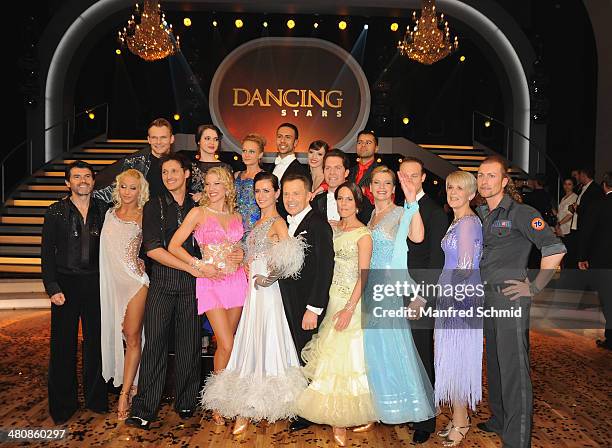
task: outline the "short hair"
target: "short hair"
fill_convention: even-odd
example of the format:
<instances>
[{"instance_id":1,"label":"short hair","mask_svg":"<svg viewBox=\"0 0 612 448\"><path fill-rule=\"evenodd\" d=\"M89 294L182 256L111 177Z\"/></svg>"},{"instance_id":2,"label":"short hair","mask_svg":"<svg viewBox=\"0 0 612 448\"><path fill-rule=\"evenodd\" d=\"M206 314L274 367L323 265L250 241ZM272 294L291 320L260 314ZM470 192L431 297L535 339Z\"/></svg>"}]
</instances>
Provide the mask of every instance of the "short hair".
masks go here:
<instances>
[{"instance_id":1,"label":"short hair","mask_svg":"<svg viewBox=\"0 0 612 448\"><path fill-rule=\"evenodd\" d=\"M609 171L605 173L603 177L602 184L606 184L604 185L608 188L612 188L612 171Z\"/></svg>"},{"instance_id":2,"label":"short hair","mask_svg":"<svg viewBox=\"0 0 612 448\"><path fill-rule=\"evenodd\" d=\"M339 191L343 188L347 188L351 193L355 202L356 207L358 212L363 205L363 194L361 189L358 185L351 181L346 181L337 187L334 193L334 198L338 201L338 195Z\"/></svg>"},{"instance_id":3,"label":"short hair","mask_svg":"<svg viewBox=\"0 0 612 448\"><path fill-rule=\"evenodd\" d=\"M328 143L322 140L316 140L312 142L311 142L308 149L311 150L311 149L318 150L322 149L326 152L330 151L330 147Z\"/></svg>"},{"instance_id":4,"label":"short hair","mask_svg":"<svg viewBox=\"0 0 612 448\"><path fill-rule=\"evenodd\" d=\"M403 158L401 164L400 162L400 166L405 163L415 163L419 165L420 165L422 175L425 171L424 164L422 160L416 157L412 156L407 156Z\"/></svg>"},{"instance_id":5,"label":"short hair","mask_svg":"<svg viewBox=\"0 0 612 448\"><path fill-rule=\"evenodd\" d=\"M260 171L254 176L253 183L253 189L257 183L257 182L262 181L269 180L271 183L273 187L274 191L278 191L280 187L279 186L279 182L277 177L273 174L269 172L264 171Z\"/></svg>"},{"instance_id":6,"label":"short hair","mask_svg":"<svg viewBox=\"0 0 612 448\"><path fill-rule=\"evenodd\" d=\"M222 166L217 166L209 169L206 173L204 179L212 174L218 176L226 191L225 199L225 203L228 207L229 213L233 213L236 207L236 193L233 176L228 169ZM204 188L202 196L198 205L205 207L209 205L209 199L206 190L206 184L204 181Z\"/></svg>"},{"instance_id":7,"label":"short hair","mask_svg":"<svg viewBox=\"0 0 612 448\"><path fill-rule=\"evenodd\" d=\"M588 167L584 167L579 170L579 173L581 173L585 175L590 179L593 179L594 177L594 171L592 168Z\"/></svg>"},{"instance_id":8,"label":"short hair","mask_svg":"<svg viewBox=\"0 0 612 448\"><path fill-rule=\"evenodd\" d=\"M359 139L360 136L365 135L371 135L374 139L376 146L378 146L378 138L373 130L370 130L364 129L360 131L359 131L357 135L357 139Z\"/></svg>"},{"instance_id":9,"label":"short hair","mask_svg":"<svg viewBox=\"0 0 612 448\"><path fill-rule=\"evenodd\" d=\"M325 164L328 158L333 157L335 157L340 158L345 169L350 169L350 165L349 160L345 152L337 148L333 148L327 152L326 153L323 158L323 167L325 167Z\"/></svg>"},{"instance_id":10,"label":"short hair","mask_svg":"<svg viewBox=\"0 0 612 448\"><path fill-rule=\"evenodd\" d=\"M163 118L156 118L151 122L147 128L147 132L150 128L155 127L167 127L170 131L171 134L173 134L173 128L171 124L167 119Z\"/></svg>"},{"instance_id":11,"label":"short hair","mask_svg":"<svg viewBox=\"0 0 612 448\"><path fill-rule=\"evenodd\" d=\"M260 152L263 152L266 144L267 143L265 137L259 134L255 133L249 133L242 139L241 144L243 144L247 141L249 141L257 144L259 148Z\"/></svg>"},{"instance_id":12,"label":"short hair","mask_svg":"<svg viewBox=\"0 0 612 448\"><path fill-rule=\"evenodd\" d=\"M291 123L287 122L284 123L280 124L277 128L277 132L278 134L278 130L282 127L286 127L291 128L294 132L296 141L298 139L299 135L297 126Z\"/></svg>"},{"instance_id":13,"label":"short hair","mask_svg":"<svg viewBox=\"0 0 612 448\"><path fill-rule=\"evenodd\" d=\"M312 191L312 183L311 179L307 176L303 174L299 173L288 173L284 175L281 181L281 189L287 182L292 181L299 180L303 182L308 192Z\"/></svg>"},{"instance_id":14,"label":"short hair","mask_svg":"<svg viewBox=\"0 0 612 448\"><path fill-rule=\"evenodd\" d=\"M395 172L386 166L385 165L381 165L376 167L372 170L370 177L370 183L371 185L375 175L380 174L387 174L391 176L394 187L397 183L397 178Z\"/></svg>"},{"instance_id":15,"label":"short hair","mask_svg":"<svg viewBox=\"0 0 612 448\"><path fill-rule=\"evenodd\" d=\"M180 153L170 153L165 155L160 158L160 168L163 169L163 165L167 162L171 161L175 161L180 164L183 170L191 170L191 164L189 160L185 156Z\"/></svg>"},{"instance_id":16,"label":"short hair","mask_svg":"<svg viewBox=\"0 0 612 448\"><path fill-rule=\"evenodd\" d=\"M65 180L68 181L70 180L70 173L73 168L89 169L92 175L92 178L95 179L95 172L93 168L93 166L86 162L81 160L76 160L65 167Z\"/></svg>"},{"instance_id":17,"label":"short hair","mask_svg":"<svg viewBox=\"0 0 612 448\"><path fill-rule=\"evenodd\" d=\"M116 208L120 207L122 203L121 197L119 192L121 183L125 177L131 177L138 180L140 188L138 200L138 208L142 209L149 199L150 194L149 191L149 185L144 175L139 171L135 169L128 169L116 175L114 187L112 193L112 200Z\"/></svg>"},{"instance_id":18,"label":"short hair","mask_svg":"<svg viewBox=\"0 0 612 448\"><path fill-rule=\"evenodd\" d=\"M203 124L199 126L198 127L196 132L195 139L196 145L199 145L203 132L208 129L211 130L215 131L220 142L222 140L223 136L223 134L219 128L213 124Z\"/></svg>"},{"instance_id":19,"label":"short hair","mask_svg":"<svg viewBox=\"0 0 612 448\"><path fill-rule=\"evenodd\" d=\"M470 194L475 194L477 190L477 182L475 176L470 173L466 171L461 170L457 170L450 173L446 178L445 185L448 186L452 182L456 183L460 186Z\"/></svg>"}]
</instances>

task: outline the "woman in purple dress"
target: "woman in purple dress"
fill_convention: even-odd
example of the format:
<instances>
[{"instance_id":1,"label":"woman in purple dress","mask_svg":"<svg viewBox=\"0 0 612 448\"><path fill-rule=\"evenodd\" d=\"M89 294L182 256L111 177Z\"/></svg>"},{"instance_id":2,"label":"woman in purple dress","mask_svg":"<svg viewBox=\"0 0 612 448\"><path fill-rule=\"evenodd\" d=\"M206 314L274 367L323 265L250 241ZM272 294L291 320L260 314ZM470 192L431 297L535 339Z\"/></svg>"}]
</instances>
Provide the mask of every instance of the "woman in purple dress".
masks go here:
<instances>
[{"instance_id":1,"label":"woman in purple dress","mask_svg":"<svg viewBox=\"0 0 612 448\"><path fill-rule=\"evenodd\" d=\"M437 301L437 312L435 324L435 397L437 405L449 405L452 409L452 419L443 431L438 432L439 436L444 437L443 446L455 446L459 445L471 427L467 408L474 410L482 397L482 374L483 320L478 315L478 308L482 306L484 299L479 270L479 262L482 252L483 241L481 224L479 219L470 208L470 201L474 198L476 191L476 180L472 174L464 171L455 171L446 178L447 201L454 213L454 219L441 243L445 256L445 264L439 280L440 291Z\"/></svg>"}]
</instances>

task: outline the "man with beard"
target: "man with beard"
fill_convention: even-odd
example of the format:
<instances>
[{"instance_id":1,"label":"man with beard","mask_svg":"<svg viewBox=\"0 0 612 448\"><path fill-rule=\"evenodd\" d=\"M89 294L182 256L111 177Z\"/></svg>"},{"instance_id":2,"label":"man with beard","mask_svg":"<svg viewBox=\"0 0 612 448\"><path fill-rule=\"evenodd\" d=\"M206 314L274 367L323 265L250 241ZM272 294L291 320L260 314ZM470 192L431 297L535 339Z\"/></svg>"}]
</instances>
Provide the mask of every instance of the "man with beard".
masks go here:
<instances>
[{"instance_id":1,"label":"man with beard","mask_svg":"<svg viewBox=\"0 0 612 448\"><path fill-rule=\"evenodd\" d=\"M378 139L374 132L370 130L363 130L358 133L357 139L356 152L359 159L358 163L351 169L348 180L356 183L362 189L364 196L368 198L369 202L373 205L374 199L369 187L371 182L371 174L374 168L379 165L375 158L376 153L378 149Z\"/></svg>"}]
</instances>

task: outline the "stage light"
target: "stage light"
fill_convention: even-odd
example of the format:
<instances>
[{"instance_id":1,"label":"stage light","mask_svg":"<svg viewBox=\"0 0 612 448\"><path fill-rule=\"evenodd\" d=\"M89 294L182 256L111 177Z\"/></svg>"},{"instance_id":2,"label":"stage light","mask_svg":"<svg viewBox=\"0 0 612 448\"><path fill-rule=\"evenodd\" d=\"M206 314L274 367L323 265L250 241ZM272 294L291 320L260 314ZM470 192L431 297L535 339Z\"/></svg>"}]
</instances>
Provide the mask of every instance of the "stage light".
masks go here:
<instances>
[{"instance_id":1,"label":"stage light","mask_svg":"<svg viewBox=\"0 0 612 448\"><path fill-rule=\"evenodd\" d=\"M409 121L410 121L409 117L403 117L402 121L404 125L408 125Z\"/></svg>"},{"instance_id":2,"label":"stage light","mask_svg":"<svg viewBox=\"0 0 612 448\"><path fill-rule=\"evenodd\" d=\"M268 27L268 22L266 21L263 22L263 27L266 28Z\"/></svg>"},{"instance_id":3,"label":"stage light","mask_svg":"<svg viewBox=\"0 0 612 448\"><path fill-rule=\"evenodd\" d=\"M295 21L292 19L291 19L287 21L286 24L289 29L293 29L295 26Z\"/></svg>"},{"instance_id":4,"label":"stage light","mask_svg":"<svg viewBox=\"0 0 612 448\"><path fill-rule=\"evenodd\" d=\"M460 62L464 62L466 59L467 58L463 55L461 56L460 56L459 60Z\"/></svg>"},{"instance_id":5,"label":"stage light","mask_svg":"<svg viewBox=\"0 0 612 448\"><path fill-rule=\"evenodd\" d=\"M382 159L381 158L377 158L377 163L381 163L382 161Z\"/></svg>"},{"instance_id":6,"label":"stage light","mask_svg":"<svg viewBox=\"0 0 612 448\"><path fill-rule=\"evenodd\" d=\"M186 27L190 27L192 23L190 18L186 17L187 18L184 18L183 22Z\"/></svg>"},{"instance_id":7,"label":"stage light","mask_svg":"<svg viewBox=\"0 0 612 448\"><path fill-rule=\"evenodd\" d=\"M217 27L218 25L218 23L215 19L212 23L213 27Z\"/></svg>"},{"instance_id":8,"label":"stage light","mask_svg":"<svg viewBox=\"0 0 612 448\"><path fill-rule=\"evenodd\" d=\"M181 116L177 113L173 115L173 119L176 121L179 121L181 117L179 117Z\"/></svg>"},{"instance_id":9,"label":"stage light","mask_svg":"<svg viewBox=\"0 0 612 448\"><path fill-rule=\"evenodd\" d=\"M317 29L319 25L318 22L315 22L313 26L316 30Z\"/></svg>"},{"instance_id":10,"label":"stage light","mask_svg":"<svg viewBox=\"0 0 612 448\"><path fill-rule=\"evenodd\" d=\"M399 162L401 164L403 161L402 157L401 159L400 157L398 160L398 164Z\"/></svg>"},{"instance_id":11,"label":"stage light","mask_svg":"<svg viewBox=\"0 0 612 448\"><path fill-rule=\"evenodd\" d=\"M238 159L239 159L237 155L234 155L233 158L236 162Z\"/></svg>"},{"instance_id":12,"label":"stage light","mask_svg":"<svg viewBox=\"0 0 612 448\"><path fill-rule=\"evenodd\" d=\"M235 22L235 27L239 29L243 27L244 23L241 19L236 19Z\"/></svg>"},{"instance_id":13,"label":"stage light","mask_svg":"<svg viewBox=\"0 0 612 448\"><path fill-rule=\"evenodd\" d=\"M121 55L121 50L120 49L116 49L116 51L115 51L117 55Z\"/></svg>"},{"instance_id":14,"label":"stage light","mask_svg":"<svg viewBox=\"0 0 612 448\"><path fill-rule=\"evenodd\" d=\"M434 185L438 185L438 181L436 180L434 180L433 183Z\"/></svg>"},{"instance_id":15,"label":"stage light","mask_svg":"<svg viewBox=\"0 0 612 448\"><path fill-rule=\"evenodd\" d=\"M484 126L487 128L491 126L491 122L488 120L487 119L484 123Z\"/></svg>"},{"instance_id":16,"label":"stage light","mask_svg":"<svg viewBox=\"0 0 612 448\"><path fill-rule=\"evenodd\" d=\"M347 22L343 20L341 20L338 24L339 29L341 30L345 30L347 27Z\"/></svg>"},{"instance_id":17,"label":"stage light","mask_svg":"<svg viewBox=\"0 0 612 448\"><path fill-rule=\"evenodd\" d=\"M368 30L369 29L369 25L368 24L364 24L364 30Z\"/></svg>"},{"instance_id":18,"label":"stage light","mask_svg":"<svg viewBox=\"0 0 612 448\"><path fill-rule=\"evenodd\" d=\"M399 27L398 23L394 22L390 25L390 27L391 31L395 32L396 31L400 28Z\"/></svg>"},{"instance_id":19,"label":"stage light","mask_svg":"<svg viewBox=\"0 0 612 448\"><path fill-rule=\"evenodd\" d=\"M93 112L89 112L88 115L89 119L94 120L95 118L95 114Z\"/></svg>"}]
</instances>

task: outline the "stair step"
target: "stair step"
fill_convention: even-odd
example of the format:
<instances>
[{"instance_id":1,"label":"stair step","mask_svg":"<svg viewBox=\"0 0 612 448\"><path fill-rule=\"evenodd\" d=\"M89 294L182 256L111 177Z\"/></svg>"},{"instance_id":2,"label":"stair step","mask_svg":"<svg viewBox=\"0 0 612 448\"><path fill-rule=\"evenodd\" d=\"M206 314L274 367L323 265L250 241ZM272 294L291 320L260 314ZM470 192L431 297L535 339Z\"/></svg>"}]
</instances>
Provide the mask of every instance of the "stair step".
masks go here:
<instances>
[{"instance_id":1,"label":"stair step","mask_svg":"<svg viewBox=\"0 0 612 448\"><path fill-rule=\"evenodd\" d=\"M11 224L30 225L34 224L38 225L42 225L44 221L44 217L38 217L16 216L0 216L0 224Z\"/></svg>"},{"instance_id":2,"label":"stair step","mask_svg":"<svg viewBox=\"0 0 612 448\"><path fill-rule=\"evenodd\" d=\"M0 264L6 264L29 265L40 265L42 260L38 257L0 257Z\"/></svg>"},{"instance_id":3,"label":"stair step","mask_svg":"<svg viewBox=\"0 0 612 448\"><path fill-rule=\"evenodd\" d=\"M58 200L44 200L38 199L40 200L28 199L8 199L5 204L6 206L27 207L47 207L54 203Z\"/></svg>"},{"instance_id":4,"label":"stair step","mask_svg":"<svg viewBox=\"0 0 612 448\"><path fill-rule=\"evenodd\" d=\"M8 264L0 264L0 272L8 273L33 274L41 274L41 269L40 265L30 265Z\"/></svg>"},{"instance_id":5,"label":"stair step","mask_svg":"<svg viewBox=\"0 0 612 448\"><path fill-rule=\"evenodd\" d=\"M46 211L47 207L15 207L7 206L4 210L8 215L23 216L32 216L43 217Z\"/></svg>"},{"instance_id":6,"label":"stair step","mask_svg":"<svg viewBox=\"0 0 612 448\"><path fill-rule=\"evenodd\" d=\"M482 155L464 155L444 154L439 154L438 156L446 160L453 161L476 161L480 162L486 158L486 156Z\"/></svg>"},{"instance_id":7,"label":"stair step","mask_svg":"<svg viewBox=\"0 0 612 448\"><path fill-rule=\"evenodd\" d=\"M0 235L42 235L42 226L38 225L17 226L13 225L0 225Z\"/></svg>"},{"instance_id":8,"label":"stair step","mask_svg":"<svg viewBox=\"0 0 612 448\"><path fill-rule=\"evenodd\" d=\"M430 144L419 144L419 147L420 146L427 149L446 149L453 150L451 149L460 150L474 150L474 146L469 145L450 145Z\"/></svg>"},{"instance_id":9,"label":"stair step","mask_svg":"<svg viewBox=\"0 0 612 448\"><path fill-rule=\"evenodd\" d=\"M132 153L124 153L126 152L111 154L97 154L99 153L94 154L82 152L74 152L70 155L72 159L82 160L91 159L92 157L96 160L111 160L116 161L119 159L131 154Z\"/></svg>"},{"instance_id":10,"label":"stair step","mask_svg":"<svg viewBox=\"0 0 612 448\"><path fill-rule=\"evenodd\" d=\"M28 185L36 184L37 185L60 185L65 187L65 182L64 175L60 177L31 177L27 182Z\"/></svg>"},{"instance_id":11,"label":"stair step","mask_svg":"<svg viewBox=\"0 0 612 448\"><path fill-rule=\"evenodd\" d=\"M11 245L15 244L34 245L41 245L41 236L34 236L6 235L0 235L0 244Z\"/></svg>"},{"instance_id":12,"label":"stair step","mask_svg":"<svg viewBox=\"0 0 612 448\"><path fill-rule=\"evenodd\" d=\"M40 258L41 254L41 250L40 246L18 246L0 245L0 257L35 257Z\"/></svg>"},{"instance_id":13,"label":"stair step","mask_svg":"<svg viewBox=\"0 0 612 448\"><path fill-rule=\"evenodd\" d=\"M64 159L62 163L62 164L67 165L68 165L76 161L76 160L80 160L89 164L93 166L94 166L95 169L97 165L111 165L116 162L116 159L111 160L95 159L76 159L72 158L74 159Z\"/></svg>"},{"instance_id":14,"label":"stair step","mask_svg":"<svg viewBox=\"0 0 612 448\"><path fill-rule=\"evenodd\" d=\"M106 155L123 155L123 154L127 155L132 154L139 151L139 149L119 148L85 148L80 151L72 154L79 154L83 153L88 154L90 158L92 154L97 154L101 156Z\"/></svg>"},{"instance_id":15,"label":"stair step","mask_svg":"<svg viewBox=\"0 0 612 448\"><path fill-rule=\"evenodd\" d=\"M64 198L68 195L68 191L67 190L63 191L18 191L13 194L13 198L18 199L56 199L56 200Z\"/></svg>"},{"instance_id":16,"label":"stair step","mask_svg":"<svg viewBox=\"0 0 612 448\"><path fill-rule=\"evenodd\" d=\"M21 185L19 188L20 191L35 191L56 192L62 192L66 193L69 192L69 188L65 185L31 185L25 184L27 185Z\"/></svg>"}]
</instances>

